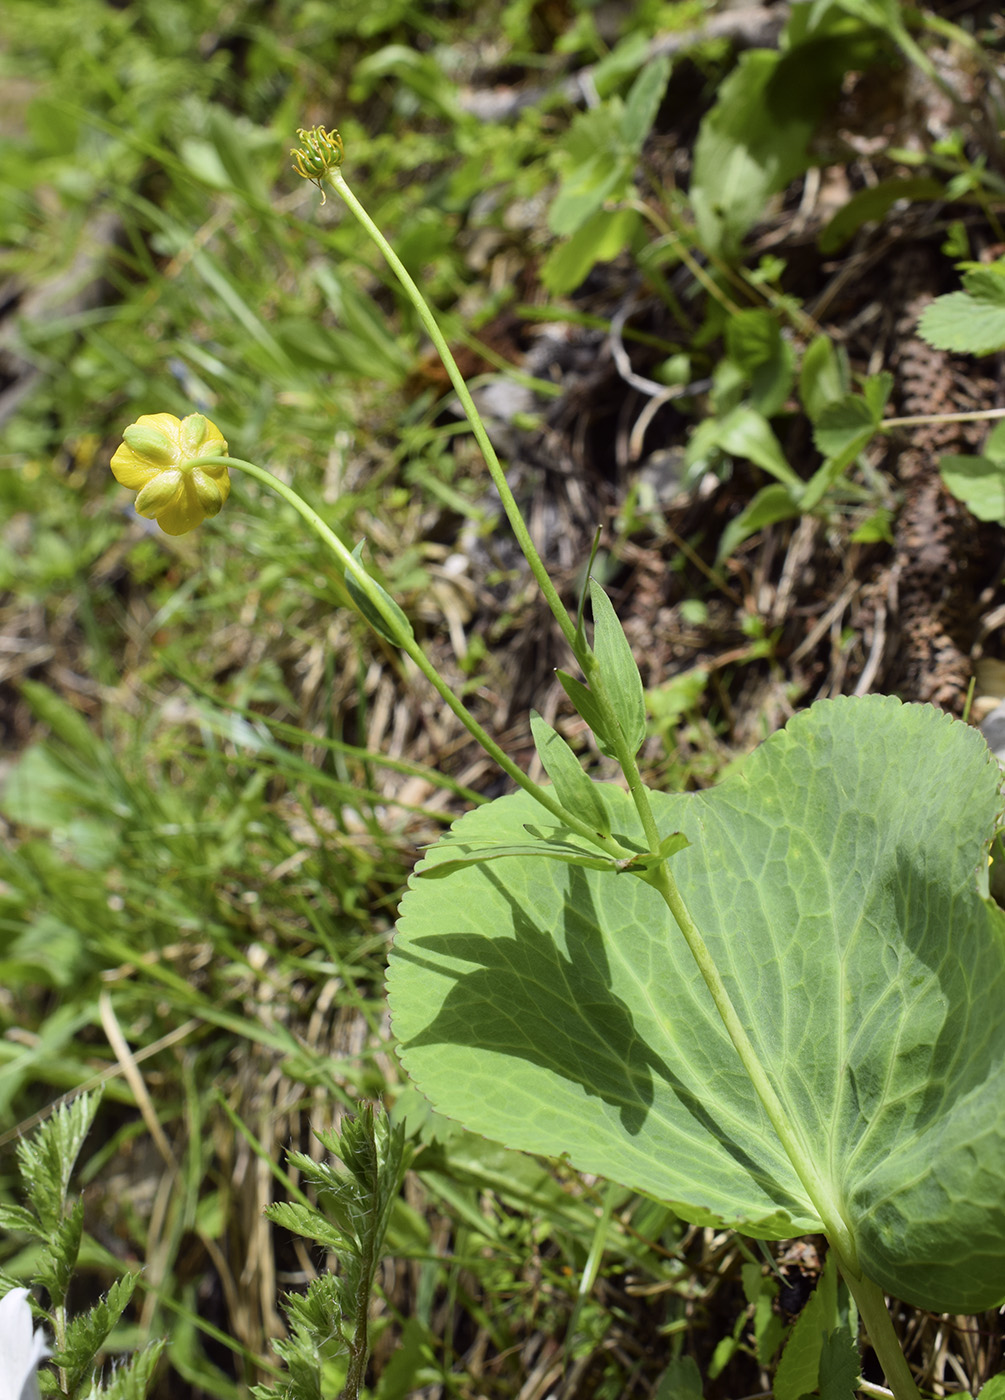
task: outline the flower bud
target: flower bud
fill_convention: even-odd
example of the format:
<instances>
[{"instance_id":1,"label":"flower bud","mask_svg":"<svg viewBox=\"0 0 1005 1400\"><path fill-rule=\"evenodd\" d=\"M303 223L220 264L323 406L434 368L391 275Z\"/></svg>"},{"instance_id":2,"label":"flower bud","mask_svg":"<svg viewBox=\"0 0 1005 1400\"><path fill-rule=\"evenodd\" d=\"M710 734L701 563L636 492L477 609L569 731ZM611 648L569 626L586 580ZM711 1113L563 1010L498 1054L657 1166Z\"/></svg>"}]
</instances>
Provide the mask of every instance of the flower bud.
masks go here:
<instances>
[{"instance_id":1,"label":"flower bud","mask_svg":"<svg viewBox=\"0 0 1005 1400\"><path fill-rule=\"evenodd\" d=\"M227 493L221 489L221 482L210 475L207 470L196 468L191 472L191 484L202 510L207 518L214 516L222 509ZM229 490L229 476L226 482Z\"/></svg>"},{"instance_id":2,"label":"flower bud","mask_svg":"<svg viewBox=\"0 0 1005 1400\"><path fill-rule=\"evenodd\" d=\"M302 177L316 183L325 199L322 181L325 175L341 166L344 154L343 142L337 130L326 131L322 125L308 129L298 129L297 134L303 144L300 148L291 151L295 170Z\"/></svg>"},{"instance_id":3,"label":"flower bud","mask_svg":"<svg viewBox=\"0 0 1005 1400\"><path fill-rule=\"evenodd\" d=\"M220 511L231 489L227 465L199 461L208 456L226 456L229 449L218 428L200 413L181 420L170 414L143 415L123 432L123 442L111 459L111 470L121 485L138 492L134 507L141 516L155 519L166 534L181 535Z\"/></svg>"},{"instance_id":4,"label":"flower bud","mask_svg":"<svg viewBox=\"0 0 1005 1400\"><path fill-rule=\"evenodd\" d=\"M138 423L126 428L123 433L123 439L127 446L136 453L166 466L174 460L174 446L166 433L160 428L142 426Z\"/></svg>"}]
</instances>

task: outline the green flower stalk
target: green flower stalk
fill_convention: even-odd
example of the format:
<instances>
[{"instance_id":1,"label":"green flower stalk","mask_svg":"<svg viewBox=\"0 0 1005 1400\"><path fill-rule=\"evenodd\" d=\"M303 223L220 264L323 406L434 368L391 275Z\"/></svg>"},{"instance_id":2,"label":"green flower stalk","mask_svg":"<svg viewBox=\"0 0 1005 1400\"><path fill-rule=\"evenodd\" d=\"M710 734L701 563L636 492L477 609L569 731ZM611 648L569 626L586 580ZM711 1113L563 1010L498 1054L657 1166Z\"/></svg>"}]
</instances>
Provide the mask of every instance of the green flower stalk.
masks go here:
<instances>
[{"instance_id":1,"label":"green flower stalk","mask_svg":"<svg viewBox=\"0 0 1005 1400\"><path fill-rule=\"evenodd\" d=\"M181 420L168 413L144 415L123 431L123 443L111 458L111 471L122 486L137 491L135 510L143 517L155 519L165 533L176 536L192 530L204 520L218 514L230 493L230 480L226 460L228 445L216 425L198 413Z\"/></svg>"}]
</instances>

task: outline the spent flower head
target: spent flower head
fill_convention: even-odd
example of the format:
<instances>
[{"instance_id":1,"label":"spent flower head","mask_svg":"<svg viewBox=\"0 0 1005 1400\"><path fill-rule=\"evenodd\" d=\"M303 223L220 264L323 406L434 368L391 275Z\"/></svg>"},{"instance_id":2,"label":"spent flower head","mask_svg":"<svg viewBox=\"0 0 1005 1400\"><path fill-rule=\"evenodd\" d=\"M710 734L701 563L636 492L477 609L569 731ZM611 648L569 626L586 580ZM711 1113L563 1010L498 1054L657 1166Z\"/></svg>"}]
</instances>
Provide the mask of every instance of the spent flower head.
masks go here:
<instances>
[{"instance_id":1,"label":"spent flower head","mask_svg":"<svg viewBox=\"0 0 1005 1400\"><path fill-rule=\"evenodd\" d=\"M220 511L230 492L230 477L226 465L201 461L207 457L228 455L228 446L218 428L201 414L192 414L181 420L168 413L144 415L123 431L123 442L111 459L111 470L121 485L138 492L134 506L141 516L156 519L161 528L170 535L181 535Z\"/></svg>"},{"instance_id":2,"label":"spent flower head","mask_svg":"<svg viewBox=\"0 0 1005 1400\"><path fill-rule=\"evenodd\" d=\"M331 171L339 168L343 162L344 150L342 139L336 128L327 132L322 125L306 129L298 129L297 134L302 143L301 147L291 151L295 170L302 177L316 183L325 202L326 197L322 184L323 178Z\"/></svg>"},{"instance_id":3,"label":"spent flower head","mask_svg":"<svg viewBox=\"0 0 1005 1400\"><path fill-rule=\"evenodd\" d=\"M22 1288L13 1288L0 1301L0 1400L37 1400L39 1393L36 1375L38 1364L50 1355L44 1332L34 1330L28 1290Z\"/></svg>"}]
</instances>

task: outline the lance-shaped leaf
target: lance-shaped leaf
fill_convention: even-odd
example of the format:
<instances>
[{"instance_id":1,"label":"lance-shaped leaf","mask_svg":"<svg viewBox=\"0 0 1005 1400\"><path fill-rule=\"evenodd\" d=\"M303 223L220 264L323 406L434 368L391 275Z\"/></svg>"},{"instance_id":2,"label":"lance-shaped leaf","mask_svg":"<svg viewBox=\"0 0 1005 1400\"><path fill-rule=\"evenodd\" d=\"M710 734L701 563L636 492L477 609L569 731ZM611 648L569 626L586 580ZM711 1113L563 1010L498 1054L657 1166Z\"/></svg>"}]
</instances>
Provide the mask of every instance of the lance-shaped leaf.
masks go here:
<instances>
[{"instance_id":1,"label":"lance-shaped leaf","mask_svg":"<svg viewBox=\"0 0 1005 1400\"><path fill-rule=\"evenodd\" d=\"M637 753L645 737L645 697L640 674L617 614L601 586L592 579L590 593L594 619L594 652L600 667L600 672L618 722L633 756Z\"/></svg>"},{"instance_id":2,"label":"lance-shaped leaf","mask_svg":"<svg viewBox=\"0 0 1005 1400\"><path fill-rule=\"evenodd\" d=\"M589 726L602 753L616 760L617 754L617 734L608 729L598 702L587 686L562 670L557 668L556 674L563 688L576 710Z\"/></svg>"},{"instance_id":3,"label":"lance-shaped leaf","mask_svg":"<svg viewBox=\"0 0 1005 1400\"><path fill-rule=\"evenodd\" d=\"M518 842L484 842L473 845L460 841L450 841L439 848L439 857L433 862L424 863L417 871L419 876L429 879L442 879L462 868L495 860L522 858L548 859L596 870L609 870L617 872L625 868L623 863L592 848L548 837L542 833L537 840ZM556 834L567 835L566 829L554 828ZM539 829L535 828L532 834L538 835ZM527 823L526 830L532 830Z\"/></svg>"},{"instance_id":4,"label":"lance-shaped leaf","mask_svg":"<svg viewBox=\"0 0 1005 1400\"><path fill-rule=\"evenodd\" d=\"M350 569L346 569L345 580L348 593L365 620L378 634L394 644L399 646L414 636L412 626L403 610L376 580L368 576L372 595L366 591ZM363 540L352 551L353 560L365 571L362 558ZM383 612L374 601L374 596L379 597L383 606Z\"/></svg>"},{"instance_id":5,"label":"lance-shaped leaf","mask_svg":"<svg viewBox=\"0 0 1005 1400\"><path fill-rule=\"evenodd\" d=\"M545 770L566 810L592 824L600 835L610 835L606 826L607 816L603 803L595 790L596 786L583 770L579 760L565 741L536 711L531 711L530 722L534 744Z\"/></svg>"},{"instance_id":6,"label":"lance-shaped leaf","mask_svg":"<svg viewBox=\"0 0 1005 1400\"><path fill-rule=\"evenodd\" d=\"M415 880L404 899L389 975L390 1001L404 1065L438 1110L509 1146L554 1156L661 1198L691 1221L734 1225L750 1235L781 1238L822 1229L820 1206L846 1220L862 1269L890 1292L934 1311L976 1312L1005 1298L1005 1191L1005 914L987 898L987 850L1000 806L999 775L979 734L931 708L869 696L820 702L773 736L718 788L702 793L651 796L660 832L682 832L691 844L673 857L674 875L792 1126L814 1156L827 1201L812 1201L768 1122L685 945L656 889L645 882L531 857L461 868L440 881ZM535 814L533 800L516 793L462 817L454 840L518 840ZM638 846L642 835L628 794L600 786L616 840ZM449 842L428 852L427 862L449 857Z\"/></svg>"}]
</instances>

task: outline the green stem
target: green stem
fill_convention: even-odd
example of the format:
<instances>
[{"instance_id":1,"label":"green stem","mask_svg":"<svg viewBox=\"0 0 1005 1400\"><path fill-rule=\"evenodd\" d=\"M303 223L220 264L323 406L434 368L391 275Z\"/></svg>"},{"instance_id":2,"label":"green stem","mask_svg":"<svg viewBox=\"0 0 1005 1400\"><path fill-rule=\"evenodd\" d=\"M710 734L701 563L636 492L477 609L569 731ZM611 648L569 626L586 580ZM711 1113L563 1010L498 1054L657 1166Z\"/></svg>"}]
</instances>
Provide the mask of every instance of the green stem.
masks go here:
<instances>
[{"instance_id":1,"label":"green stem","mask_svg":"<svg viewBox=\"0 0 1005 1400\"><path fill-rule=\"evenodd\" d=\"M537 583L573 652L578 656L576 630L535 547L479 413L440 328L422 294L398 256L352 191L339 170L332 170L328 176L329 181L380 250L418 314L443 363L482 453L512 529Z\"/></svg>"},{"instance_id":2,"label":"green stem","mask_svg":"<svg viewBox=\"0 0 1005 1400\"><path fill-rule=\"evenodd\" d=\"M366 1222L359 1234L359 1284L355 1304L355 1323L352 1336L348 1341L349 1361L345 1384L338 1400L358 1400L364 1382L369 1351L368 1334L368 1317L376 1263L377 1197L379 1184L376 1180L371 1183L371 1193Z\"/></svg>"},{"instance_id":3,"label":"green stem","mask_svg":"<svg viewBox=\"0 0 1005 1400\"><path fill-rule=\"evenodd\" d=\"M394 250L349 187L340 170L333 170L328 177L333 187L379 248L418 314L444 365L470 424L519 545L543 594L586 678L610 722L610 733L620 731L595 659L583 641L561 600L535 547L473 399L439 326L425 299ZM637 811L651 849L658 843L658 834L634 755L628 753L618 755Z\"/></svg>"},{"instance_id":4,"label":"green stem","mask_svg":"<svg viewBox=\"0 0 1005 1400\"><path fill-rule=\"evenodd\" d=\"M241 470L274 491L290 504L335 557L345 574L350 576L384 624L390 637L409 657L472 736L507 775L561 823L617 859L633 854L611 838L601 837L591 826L561 806L551 791L534 782L513 762L470 713L437 671L407 625L403 626L386 593L369 576L346 546L320 516L293 488L257 464L227 456L206 456L191 465L221 464Z\"/></svg>"},{"instance_id":5,"label":"green stem","mask_svg":"<svg viewBox=\"0 0 1005 1400\"><path fill-rule=\"evenodd\" d=\"M1005 418L1005 409L1000 408L953 413L935 414L926 414L884 419L878 424L878 430L885 433L894 428L925 425L964 422L988 421Z\"/></svg>"},{"instance_id":6,"label":"green stem","mask_svg":"<svg viewBox=\"0 0 1005 1400\"><path fill-rule=\"evenodd\" d=\"M893 1325L883 1292L879 1285L849 1268L838 1249L838 1264L856 1303L869 1340L883 1369L888 1384L897 1400L922 1400Z\"/></svg>"}]
</instances>

